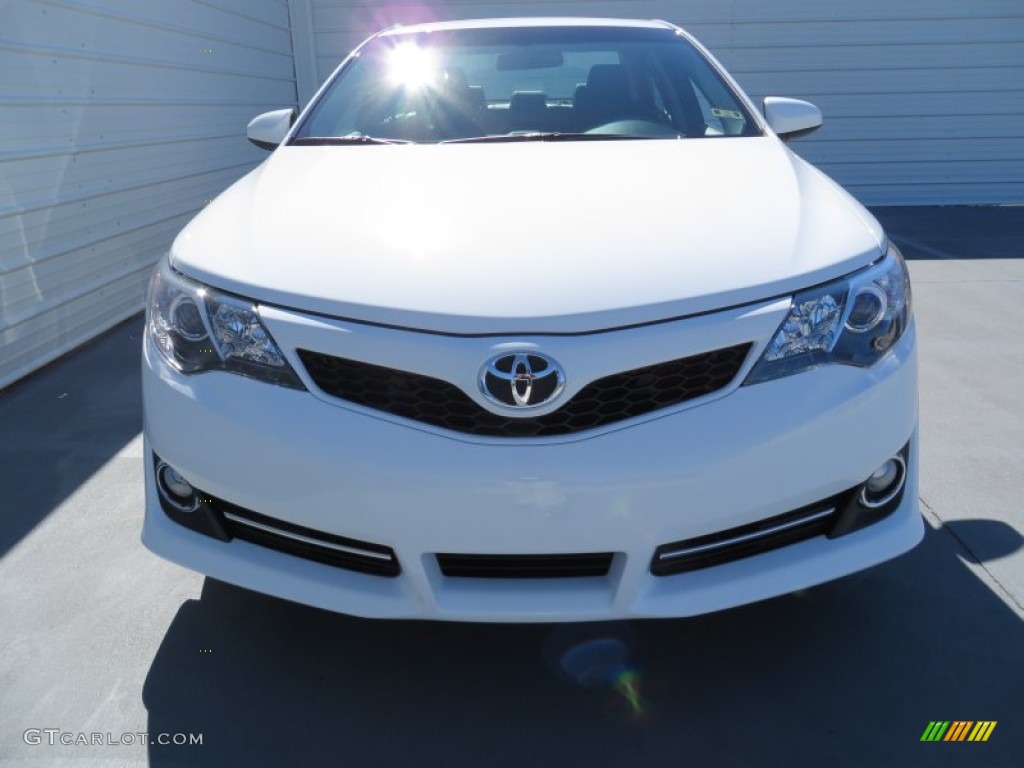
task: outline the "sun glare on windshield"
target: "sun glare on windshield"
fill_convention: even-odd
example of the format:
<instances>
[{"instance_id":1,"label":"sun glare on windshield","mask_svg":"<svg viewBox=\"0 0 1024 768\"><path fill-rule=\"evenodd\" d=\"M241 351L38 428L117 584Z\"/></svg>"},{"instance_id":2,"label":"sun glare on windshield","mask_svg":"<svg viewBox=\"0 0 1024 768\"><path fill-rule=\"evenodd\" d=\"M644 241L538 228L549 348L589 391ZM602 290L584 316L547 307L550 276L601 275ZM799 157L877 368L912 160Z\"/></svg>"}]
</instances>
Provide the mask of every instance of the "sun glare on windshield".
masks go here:
<instances>
[{"instance_id":1,"label":"sun glare on windshield","mask_svg":"<svg viewBox=\"0 0 1024 768\"><path fill-rule=\"evenodd\" d=\"M420 89L433 85L437 82L438 70L435 52L420 47L414 44L402 44L395 47L388 55L388 76L393 84L410 89Z\"/></svg>"},{"instance_id":2,"label":"sun glare on windshield","mask_svg":"<svg viewBox=\"0 0 1024 768\"><path fill-rule=\"evenodd\" d=\"M336 137L339 144L544 141L707 138L760 135L759 126L742 101L694 46L665 27L635 28L553 26L549 27L472 28L423 33L391 32L373 39L341 68L292 137L292 143Z\"/></svg>"}]
</instances>

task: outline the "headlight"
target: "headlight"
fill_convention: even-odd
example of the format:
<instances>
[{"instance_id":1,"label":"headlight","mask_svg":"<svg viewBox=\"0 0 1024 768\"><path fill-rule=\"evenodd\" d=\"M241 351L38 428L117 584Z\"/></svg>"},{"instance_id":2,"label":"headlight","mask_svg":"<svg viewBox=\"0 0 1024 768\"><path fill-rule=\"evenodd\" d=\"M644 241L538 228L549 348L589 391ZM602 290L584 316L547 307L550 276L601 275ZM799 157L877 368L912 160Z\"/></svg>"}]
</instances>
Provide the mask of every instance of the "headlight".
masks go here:
<instances>
[{"instance_id":1,"label":"headlight","mask_svg":"<svg viewBox=\"0 0 1024 768\"><path fill-rule=\"evenodd\" d=\"M886 355L907 328L911 315L909 276L902 256L896 247L890 244L885 257L875 265L842 279L795 295L789 313L744 383L752 384L792 374L822 365L835 363L869 367Z\"/></svg>"},{"instance_id":2,"label":"headlight","mask_svg":"<svg viewBox=\"0 0 1024 768\"><path fill-rule=\"evenodd\" d=\"M237 297L221 294L201 284L183 277L172 270L166 257L155 272L150 286L147 316L147 331L154 345L170 365L185 374L216 370L226 371L297 389L305 388L260 320L254 303Z\"/></svg>"}]
</instances>

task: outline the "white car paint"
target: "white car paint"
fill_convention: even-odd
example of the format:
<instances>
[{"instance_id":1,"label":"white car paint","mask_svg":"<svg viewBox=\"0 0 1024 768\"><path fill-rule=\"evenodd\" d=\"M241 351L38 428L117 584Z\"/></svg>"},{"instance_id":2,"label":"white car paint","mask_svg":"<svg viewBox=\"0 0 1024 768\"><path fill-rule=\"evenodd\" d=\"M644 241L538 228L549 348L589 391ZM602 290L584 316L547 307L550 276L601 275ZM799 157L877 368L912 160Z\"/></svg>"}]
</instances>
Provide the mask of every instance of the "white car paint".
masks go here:
<instances>
[{"instance_id":1,"label":"white car paint","mask_svg":"<svg viewBox=\"0 0 1024 768\"><path fill-rule=\"evenodd\" d=\"M177 238L170 254L175 269L214 286L270 303L345 317L438 331L479 333L545 329L560 332L595 330L686 315L781 295L842 275L878 259L883 236L879 225L825 176L795 156L774 135L718 141L649 141L344 147L285 146L206 208ZM572 180L573 207L565 206L566 184L536 184L542 175Z\"/></svg>"},{"instance_id":2,"label":"white car paint","mask_svg":"<svg viewBox=\"0 0 1024 768\"><path fill-rule=\"evenodd\" d=\"M805 135L821 126L823 121L823 115L819 108L808 102L795 99L779 97L766 97L763 103L765 115L765 120L775 133L781 136L794 136Z\"/></svg>"},{"instance_id":3,"label":"white car paint","mask_svg":"<svg viewBox=\"0 0 1024 768\"><path fill-rule=\"evenodd\" d=\"M794 591L877 564L915 546L924 532L917 506L917 378L913 323L880 361L869 367L833 364L749 386L742 384L791 310L793 294L879 262L888 244L878 222L844 191L765 130L762 136L701 141L684 140L381 146L280 146L262 165L228 190L184 228L168 255L175 271L220 291L249 298L304 391L221 371L185 374L169 364L148 332L143 361L146 455L165 461L202 492L286 526L392 547L402 570L394 579L354 572L236 539L222 542L177 523L162 509L152 461L147 460L144 542L154 553L217 578L298 602L368 617L488 621L560 621L696 615ZM443 380L459 388L479 409L514 417L518 414L488 401L478 386L483 362L504 351L534 352L555 358L566 370L565 392L530 415L554 414L595 379L742 343L752 346L734 379L710 394L603 426L551 437L474 436L338 398L320 387L299 356L300 349ZM770 551L675 575L655 576L650 569L657 546L759 523L854 489L904 446L909 446L906 486L898 505L881 521L836 538L817 536ZM457 578L441 574L436 555L444 552L483 554L614 553L606 576L563 579ZM664 23L561 19L464 22L408 28L390 34L475 26L575 24L657 26Z\"/></svg>"}]
</instances>

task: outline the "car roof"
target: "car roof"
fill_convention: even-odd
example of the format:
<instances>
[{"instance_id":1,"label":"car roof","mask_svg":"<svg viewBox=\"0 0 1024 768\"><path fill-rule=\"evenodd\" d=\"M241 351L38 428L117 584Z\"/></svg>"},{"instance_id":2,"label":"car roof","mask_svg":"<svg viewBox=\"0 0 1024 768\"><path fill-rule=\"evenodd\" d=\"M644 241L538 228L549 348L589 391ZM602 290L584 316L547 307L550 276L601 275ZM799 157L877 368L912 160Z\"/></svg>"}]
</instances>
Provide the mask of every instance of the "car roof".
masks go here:
<instances>
[{"instance_id":1,"label":"car roof","mask_svg":"<svg viewBox=\"0 0 1024 768\"><path fill-rule=\"evenodd\" d=\"M675 29L674 25L662 20L651 20L579 17L519 17L517 18L495 18L432 22L407 25L397 25L382 32L381 35L397 35L413 33L483 28L557 27L576 26Z\"/></svg>"}]
</instances>

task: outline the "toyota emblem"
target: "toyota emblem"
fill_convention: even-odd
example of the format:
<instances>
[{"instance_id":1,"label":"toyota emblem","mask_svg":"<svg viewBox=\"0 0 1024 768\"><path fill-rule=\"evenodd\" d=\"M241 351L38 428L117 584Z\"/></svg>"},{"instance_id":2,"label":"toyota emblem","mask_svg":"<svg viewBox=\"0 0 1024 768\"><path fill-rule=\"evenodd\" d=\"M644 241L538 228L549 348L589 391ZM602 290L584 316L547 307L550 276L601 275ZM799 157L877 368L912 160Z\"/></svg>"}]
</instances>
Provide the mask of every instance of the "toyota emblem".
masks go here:
<instances>
[{"instance_id":1,"label":"toyota emblem","mask_svg":"<svg viewBox=\"0 0 1024 768\"><path fill-rule=\"evenodd\" d=\"M560 394L565 384L564 372L559 364L547 356L534 352L502 353L490 359L483 367L480 378L480 386L483 393L489 400L503 406L523 409L539 407L549 402Z\"/></svg>"}]
</instances>

